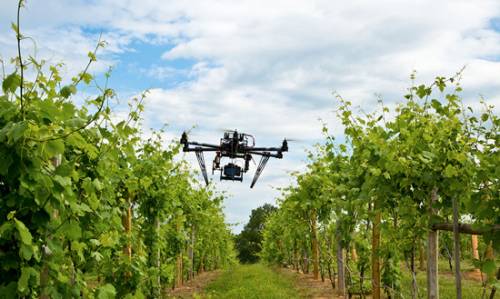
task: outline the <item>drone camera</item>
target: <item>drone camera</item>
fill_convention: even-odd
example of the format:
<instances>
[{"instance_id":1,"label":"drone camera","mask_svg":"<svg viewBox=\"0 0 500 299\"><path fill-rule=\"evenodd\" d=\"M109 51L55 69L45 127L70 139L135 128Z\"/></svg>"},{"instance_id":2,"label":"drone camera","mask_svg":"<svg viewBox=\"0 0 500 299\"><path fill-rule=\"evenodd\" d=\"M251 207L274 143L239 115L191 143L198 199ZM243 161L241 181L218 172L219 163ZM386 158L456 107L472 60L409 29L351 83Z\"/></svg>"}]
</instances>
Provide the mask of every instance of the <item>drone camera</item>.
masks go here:
<instances>
[{"instance_id":1,"label":"drone camera","mask_svg":"<svg viewBox=\"0 0 500 299\"><path fill-rule=\"evenodd\" d=\"M242 181L242 171L241 167L235 164L231 163L228 164L223 167L223 172L224 176L220 177L223 179L230 180L238 180Z\"/></svg>"},{"instance_id":2,"label":"drone camera","mask_svg":"<svg viewBox=\"0 0 500 299\"><path fill-rule=\"evenodd\" d=\"M230 177L236 177L241 175L241 167L240 167L237 165L231 163L229 164L224 166L224 175Z\"/></svg>"}]
</instances>

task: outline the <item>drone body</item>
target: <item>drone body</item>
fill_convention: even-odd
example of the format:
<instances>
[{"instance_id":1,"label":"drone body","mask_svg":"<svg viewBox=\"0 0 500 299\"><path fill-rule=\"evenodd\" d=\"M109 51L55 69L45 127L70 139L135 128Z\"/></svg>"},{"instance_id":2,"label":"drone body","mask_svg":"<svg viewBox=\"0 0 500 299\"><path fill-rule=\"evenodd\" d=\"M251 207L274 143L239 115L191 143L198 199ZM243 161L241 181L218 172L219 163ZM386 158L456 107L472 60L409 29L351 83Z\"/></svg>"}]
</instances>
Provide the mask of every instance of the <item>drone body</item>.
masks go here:
<instances>
[{"instance_id":1,"label":"drone body","mask_svg":"<svg viewBox=\"0 0 500 299\"><path fill-rule=\"evenodd\" d=\"M253 188L256 182L270 157L283 158L283 152L288 151L288 146L286 138L283 142L281 147L255 147L255 139L252 135L241 133L234 131L225 131L219 145L201 143L189 141L186 132L183 133L180 142L183 146L183 152L195 152L204 178L208 186L208 177L203 152L208 151L215 152L215 157L213 161L212 174L216 171L220 171L220 180L243 181L243 174L248 171L250 162L253 158L252 155L260 155L261 159L250 187ZM221 159L227 157L232 161L221 167ZM243 159L243 165L238 165L236 159Z\"/></svg>"}]
</instances>

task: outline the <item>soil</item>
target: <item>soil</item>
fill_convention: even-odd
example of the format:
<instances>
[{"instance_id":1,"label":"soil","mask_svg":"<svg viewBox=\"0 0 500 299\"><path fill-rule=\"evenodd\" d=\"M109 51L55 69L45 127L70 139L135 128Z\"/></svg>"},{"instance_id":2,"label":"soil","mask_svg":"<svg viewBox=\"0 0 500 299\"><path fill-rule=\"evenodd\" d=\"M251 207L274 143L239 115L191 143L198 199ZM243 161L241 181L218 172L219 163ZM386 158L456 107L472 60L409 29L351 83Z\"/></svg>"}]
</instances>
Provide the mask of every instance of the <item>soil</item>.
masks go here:
<instances>
[{"instance_id":1,"label":"soil","mask_svg":"<svg viewBox=\"0 0 500 299\"><path fill-rule=\"evenodd\" d=\"M329 278L325 277L324 283L321 279L317 280L313 278L313 274L309 273L309 274L298 273L290 268L281 268L277 270L287 276L292 276L295 281L295 285L297 289L300 296L304 298L315 299L328 299L335 298L341 299L345 297L336 294L334 289L333 289Z\"/></svg>"},{"instance_id":2,"label":"soil","mask_svg":"<svg viewBox=\"0 0 500 299\"><path fill-rule=\"evenodd\" d=\"M476 282L480 282L483 280L481 279L486 280L487 278L486 274L483 273L483 278L481 278L481 272L478 270L468 270L466 271L461 271L462 277L462 279L469 280L478 281ZM454 278L454 272L448 271L443 271L438 274L443 275L444 275L451 278Z\"/></svg>"},{"instance_id":3,"label":"soil","mask_svg":"<svg viewBox=\"0 0 500 299\"><path fill-rule=\"evenodd\" d=\"M483 280L481 279L486 280L486 274L482 274L482 278L481 276L481 272L478 270L469 270L471 271L462 272L463 278L469 280L473 280L481 282Z\"/></svg>"},{"instance_id":4,"label":"soil","mask_svg":"<svg viewBox=\"0 0 500 299\"><path fill-rule=\"evenodd\" d=\"M195 278L191 281L187 282L181 287L174 290L168 290L167 293L168 298L193 298L194 294L202 294L203 290L208 284L216 279L223 271L220 270L205 272L195 276Z\"/></svg>"}]
</instances>

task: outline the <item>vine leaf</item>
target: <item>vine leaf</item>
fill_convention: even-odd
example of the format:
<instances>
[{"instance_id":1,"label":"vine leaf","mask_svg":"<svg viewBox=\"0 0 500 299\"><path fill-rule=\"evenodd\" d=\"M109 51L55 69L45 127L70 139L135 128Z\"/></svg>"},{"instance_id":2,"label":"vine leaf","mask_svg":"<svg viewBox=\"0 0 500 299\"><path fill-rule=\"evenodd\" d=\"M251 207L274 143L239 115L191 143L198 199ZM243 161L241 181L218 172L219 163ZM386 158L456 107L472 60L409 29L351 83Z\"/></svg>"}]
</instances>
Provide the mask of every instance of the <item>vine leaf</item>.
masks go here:
<instances>
[{"instance_id":1,"label":"vine leaf","mask_svg":"<svg viewBox=\"0 0 500 299\"><path fill-rule=\"evenodd\" d=\"M77 222L73 221L69 221L69 222L63 225L61 229L61 231L68 239L73 240L77 240L81 238L82 234L81 229Z\"/></svg>"},{"instance_id":2,"label":"vine leaf","mask_svg":"<svg viewBox=\"0 0 500 299\"><path fill-rule=\"evenodd\" d=\"M6 77L3 82L2 84L2 88L5 93L9 92L14 93L16 89L20 86L21 82L20 76L16 73L14 72Z\"/></svg>"},{"instance_id":3,"label":"vine leaf","mask_svg":"<svg viewBox=\"0 0 500 299\"><path fill-rule=\"evenodd\" d=\"M31 234L23 222L19 221L18 219L14 219L16 227L17 231L18 230L21 240L23 244L31 246L32 244L32 236Z\"/></svg>"},{"instance_id":4,"label":"vine leaf","mask_svg":"<svg viewBox=\"0 0 500 299\"><path fill-rule=\"evenodd\" d=\"M47 142L45 148L47 153L49 157L53 157L64 152L64 147L65 149L64 143L62 140L58 139L56 140L52 140Z\"/></svg>"}]
</instances>

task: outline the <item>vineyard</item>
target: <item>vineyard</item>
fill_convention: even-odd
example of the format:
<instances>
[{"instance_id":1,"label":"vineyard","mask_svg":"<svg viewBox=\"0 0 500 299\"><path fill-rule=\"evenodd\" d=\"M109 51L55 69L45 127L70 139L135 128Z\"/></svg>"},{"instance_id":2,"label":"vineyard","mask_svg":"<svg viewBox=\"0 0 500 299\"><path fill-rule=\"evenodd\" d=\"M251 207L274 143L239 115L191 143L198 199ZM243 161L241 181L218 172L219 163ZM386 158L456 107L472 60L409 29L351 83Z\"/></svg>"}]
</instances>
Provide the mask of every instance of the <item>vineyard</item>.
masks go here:
<instances>
[{"instance_id":1,"label":"vineyard","mask_svg":"<svg viewBox=\"0 0 500 299\"><path fill-rule=\"evenodd\" d=\"M391 109L380 102L379 112L354 114L350 102L338 96L339 105L337 113L345 129L346 143L338 143L324 127L326 142L311 154L307 172L296 174L296 184L283 190L278 212L270 218L264 231L263 259L271 263L288 266L306 273L312 269L315 278L328 276L337 292L345 296L371 294L372 298L381 298L382 290L387 298L404 298L409 289L412 298L439 298L438 267L438 256L447 256L455 277L456 298L462 298L461 261L466 256L482 274L482 291L471 295L477 298L493 298L499 285L500 272L493 253L500 249L500 184L499 119L492 111L493 107L483 103L480 114L464 104L460 97L460 73L451 78L437 77L433 84L412 86L402 102ZM427 269L425 287L417 282L417 272ZM410 272L410 279L404 284L402 271ZM472 234L473 241L468 237L460 234Z\"/></svg>"},{"instance_id":2,"label":"vineyard","mask_svg":"<svg viewBox=\"0 0 500 299\"><path fill-rule=\"evenodd\" d=\"M127 114L114 109L118 96L108 83L112 71L99 78L90 71L106 42L99 40L95 49L88 53L88 63L81 72L69 77L63 73L64 63L52 64L23 53L21 43L28 38L22 34L20 16L24 3L20 0L17 9L17 22L12 24L17 44L17 55L6 68L2 59L2 91L0 95L0 298L171 298L207 275L212 279L186 295L199 298L325 298L310 291L327 283L327 296L335 298L441 298L498 298L500 284L500 120L494 107L483 99L472 105L462 99L462 70L452 77L439 77L427 84L418 84L416 74L411 75L412 84L400 101L387 105L380 99L377 107L367 112L336 94L335 115L344 128L340 139L327 124L323 125L323 140L308 152L306 171L291 173L292 184L280 189L276 207L268 204L255 210L242 233L235 235L223 212L226 195L211 184L205 186L182 155L180 142L166 140L164 129L144 130L143 116L147 91L129 100ZM298 288L301 277L311 275L312 283Z\"/></svg>"},{"instance_id":3,"label":"vineyard","mask_svg":"<svg viewBox=\"0 0 500 299\"><path fill-rule=\"evenodd\" d=\"M161 298L165 289L181 285L184 281L192 279L195 273L223 267L235 261L230 231L224 220L222 205L223 197L208 188L200 187L184 161L175 158L179 151L179 145L174 143L166 146L160 130L146 139L140 129L140 114L143 109L143 97L130 101L130 111L124 119L117 121L110 106L115 94L105 83L98 86L88 68L96 59L96 51L105 44L100 42L94 52L89 53L89 65L65 84L59 73L61 65L47 66L45 62L19 56L14 61L16 71L3 77L0 101L0 298L69 298L73 297L96 298ZM77 106L73 100L78 89L95 83L100 91L99 95L86 99L85 104ZM19 42L23 38L17 25L13 25ZM31 82L23 76L28 73L35 76Z\"/></svg>"}]
</instances>

